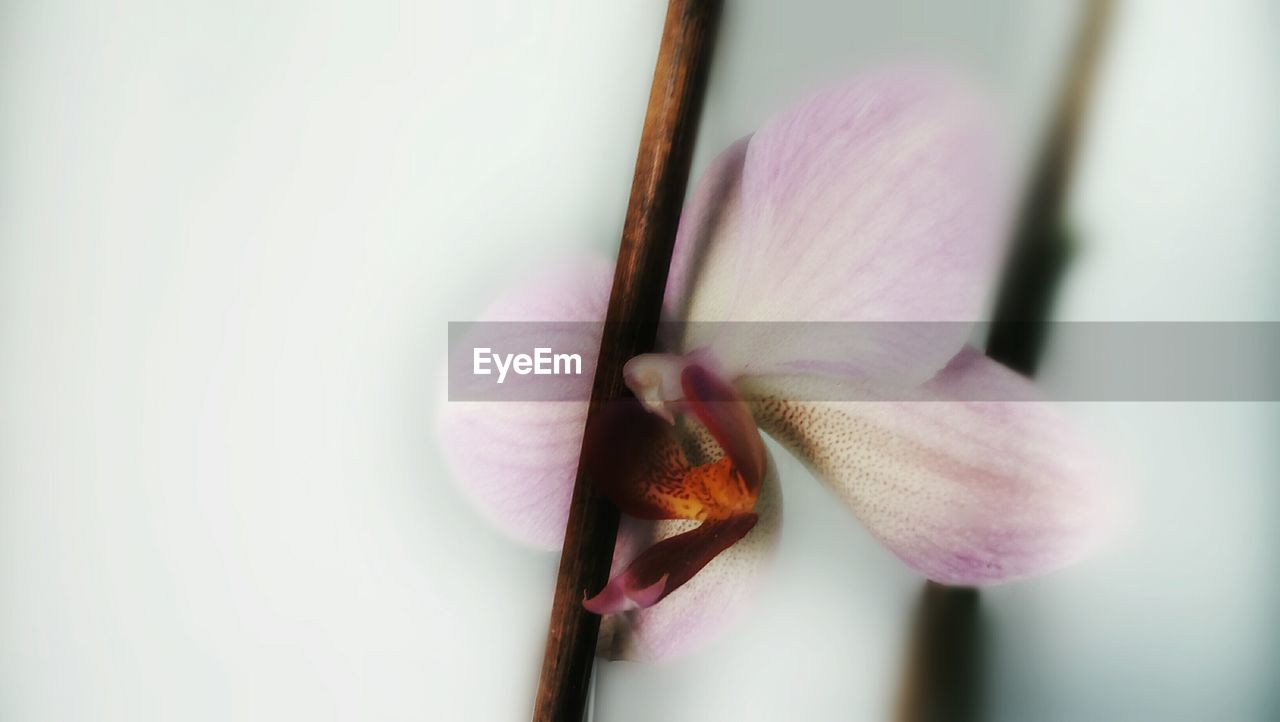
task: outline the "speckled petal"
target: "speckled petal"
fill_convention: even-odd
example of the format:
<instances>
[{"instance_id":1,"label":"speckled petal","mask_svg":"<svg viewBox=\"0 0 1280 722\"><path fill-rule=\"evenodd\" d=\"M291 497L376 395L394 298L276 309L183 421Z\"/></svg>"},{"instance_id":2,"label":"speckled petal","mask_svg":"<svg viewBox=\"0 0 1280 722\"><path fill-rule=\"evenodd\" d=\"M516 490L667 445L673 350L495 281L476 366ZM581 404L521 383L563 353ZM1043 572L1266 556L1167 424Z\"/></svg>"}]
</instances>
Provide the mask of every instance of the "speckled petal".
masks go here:
<instances>
[{"instance_id":1,"label":"speckled petal","mask_svg":"<svg viewBox=\"0 0 1280 722\"><path fill-rule=\"evenodd\" d=\"M754 392L776 396L757 402L756 415L765 429L804 459L841 497L872 534L911 567L932 580L952 584L986 584L1043 574L1075 561L1093 548L1112 523L1115 489L1096 452L1053 404L1039 399L1029 381L968 348L921 390L917 401L832 402L785 400L823 398L822 381L811 378L753 379ZM836 390L825 398L841 398Z\"/></svg>"},{"instance_id":2,"label":"speckled petal","mask_svg":"<svg viewBox=\"0 0 1280 722\"><path fill-rule=\"evenodd\" d=\"M442 450L454 479L484 515L500 528L524 543L546 549L560 549L581 446L589 393L599 344L599 322L604 318L612 276L611 264L600 258L569 263L544 273L502 295L482 316L480 321L580 321L593 323L556 325L546 329L558 338L538 337L543 346L583 349L583 375L542 377L544 384L565 384L566 390L559 398L580 399L571 401L506 401L446 402L439 413L438 426Z\"/></svg>"},{"instance_id":3,"label":"speckled petal","mask_svg":"<svg viewBox=\"0 0 1280 722\"><path fill-rule=\"evenodd\" d=\"M936 71L898 70L874 74L811 97L771 120L749 140L740 141L714 162L695 192L681 222L667 298L670 309L687 308L686 321L805 321L878 322L828 335L810 329L701 325L690 326L684 349L712 346L726 371L747 373L814 372L920 384L935 374L961 349L969 333L965 325L978 320L999 257L1007 196L994 124L986 106L963 84Z\"/></svg>"}]
</instances>

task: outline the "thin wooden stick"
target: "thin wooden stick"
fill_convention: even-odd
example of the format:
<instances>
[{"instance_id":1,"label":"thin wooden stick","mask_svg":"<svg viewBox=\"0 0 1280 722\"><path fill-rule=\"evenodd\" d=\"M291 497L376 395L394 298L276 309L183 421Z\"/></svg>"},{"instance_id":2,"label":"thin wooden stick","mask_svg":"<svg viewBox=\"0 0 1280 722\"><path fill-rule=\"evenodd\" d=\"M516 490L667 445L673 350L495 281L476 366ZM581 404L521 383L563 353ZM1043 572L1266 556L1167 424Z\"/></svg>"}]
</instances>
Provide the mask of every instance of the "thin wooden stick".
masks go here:
<instances>
[{"instance_id":1,"label":"thin wooden stick","mask_svg":"<svg viewBox=\"0 0 1280 722\"><path fill-rule=\"evenodd\" d=\"M682 201L686 190L692 149L703 97L715 26L720 13L721 0L670 0L641 139L588 414L588 426L601 406L628 393L622 378L622 367L629 358L653 349ZM580 467L573 492L554 597L540 681L533 716L536 722L579 722L583 717L601 618L583 609L585 595L597 592L607 581L619 520L618 511L596 491Z\"/></svg>"},{"instance_id":2,"label":"thin wooden stick","mask_svg":"<svg viewBox=\"0 0 1280 722\"><path fill-rule=\"evenodd\" d=\"M1055 291L1069 256L1070 246L1062 227L1064 207L1097 68L1113 9L1111 0L1089 0L1057 105L1025 198L999 296L986 354L1025 375L1033 375L1038 365ZM928 581L915 616L902 692L898 700L897 719L901 722L949 721L970 722L982 719L986 661L979 591L971 588L948 587Z\"/></svg>"}]
</instances>

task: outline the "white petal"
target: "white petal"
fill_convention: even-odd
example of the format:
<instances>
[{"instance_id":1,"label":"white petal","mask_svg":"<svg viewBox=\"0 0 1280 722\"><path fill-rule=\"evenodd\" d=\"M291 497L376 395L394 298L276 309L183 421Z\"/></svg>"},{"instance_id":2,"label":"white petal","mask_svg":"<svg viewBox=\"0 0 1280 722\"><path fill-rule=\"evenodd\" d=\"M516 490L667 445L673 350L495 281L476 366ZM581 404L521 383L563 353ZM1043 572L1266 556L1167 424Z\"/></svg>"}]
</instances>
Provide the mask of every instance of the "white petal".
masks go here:
<instances>
[{"instance_id":1,"label":"white petal","mask_svg":"<svg viewBox=\"0 0 1280 722\"><path fill-rule=\"evenodd\" d=\"M753 379L751 392L773 395L754 404L761 426L796 453L836 492L869 531L912 568L933 580L952 584L987 584L1046 573L1081 558L1098 543L1114 518L1115 488L1096 451L1053 404L1039 399L1028 381L973 350L965 350L912 400L854 402L799 400L848 397L831 382L805 378Z\"/></svg>"}]
</instances>

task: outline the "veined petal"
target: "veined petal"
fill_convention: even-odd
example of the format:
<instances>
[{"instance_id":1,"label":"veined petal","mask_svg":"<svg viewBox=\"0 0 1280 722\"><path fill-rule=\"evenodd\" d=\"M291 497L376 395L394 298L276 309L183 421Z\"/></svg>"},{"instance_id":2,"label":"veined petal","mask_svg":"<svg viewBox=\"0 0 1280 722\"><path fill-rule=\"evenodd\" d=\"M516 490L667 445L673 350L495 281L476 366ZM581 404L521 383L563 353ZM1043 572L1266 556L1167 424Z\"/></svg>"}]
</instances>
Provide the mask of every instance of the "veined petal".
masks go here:
<instances>
[{"instance_id":1,"label":"veined petal","mask_svg":"<svg viewBox=\"0 0 1280 722\"><path fill-rule=\"evenodd\" d=\"M984 104L956 80L931 72L903 70L874 74L814 96L774 118L747 141L740 141L712 165L682 217L667 297L673 309L688 306L682 321L867 322L853 332L823 335L801 328L796 338L752 324L690 326L684 348L712 347L730 375L811 372L920 384L934 375L961 349L969 333L964 324L977 321L999 256L1007 201L993 124Z\"/></svg>"},{"instance_id":2,"label":"veined petal","mask_svg":"<svg viewBox=\"0 0 1280 722\"><path fill-rule=\"evenodd\" d=\"M971 349L966 349L921 390L918 401L829 402L788 400L821 397L821 380L794 377L752 380L753 389L766 396L755 406L764 429L798 454L841 497L872 534L911 567L934 581L952 584L987 584L1042 574L1077 560L1096 545L1113 520L1115 489L1096 452L1052 404L1039 399L1029 381ZM957 400L977 398L1024 399L1008 401Z\"/></svg>"},{"instance_id":3,"label":"veined petal","mask_svg":"<svg viewBox=\"0 0 1280 722\"><path fill-rule=\"evenodd\" d=\"M599 336L598 322L604 318L612 276L611 265L600 257L568 264L535 277L504 294L481 316L481 321L593 322L580 324L558 324L544 329L559 338L539 337L540 346L583 349L583 374L545 377L543 383L565 385L566 391L558 396L572 401L518 401L446 402L439 412L438 425L443 455L454 479L489 521L524 543L547 549L560 549L580 453Z\"/></svg>"}]
</instances>

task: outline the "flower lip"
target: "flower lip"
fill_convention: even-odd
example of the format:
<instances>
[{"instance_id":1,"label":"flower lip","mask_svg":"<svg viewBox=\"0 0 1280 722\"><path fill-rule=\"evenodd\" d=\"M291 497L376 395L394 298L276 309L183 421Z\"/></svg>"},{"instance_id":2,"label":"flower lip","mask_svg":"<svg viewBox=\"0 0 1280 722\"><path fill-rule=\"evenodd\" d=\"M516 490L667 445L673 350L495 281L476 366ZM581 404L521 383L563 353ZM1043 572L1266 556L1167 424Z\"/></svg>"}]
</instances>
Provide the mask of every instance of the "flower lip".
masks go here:
<instances>
[{"instance_id":1,"label":"flower lip","mask_svg":"<svg viewBox=\"0 0 1280 722\"><path fill-rule=\"evenodd\" d=\"M679 376L683 397L657 411L640 400L629 398L607 403L588 424L583 447L583 464L593 481L622 512L639 519L724 519L753 510L767 466L765 449L750 409L734 388L704 366L675 357L658 357L661 366L671 368L683 363ZM721 451L694 464L686 454L689 428L664 421L673 407L705 428Z\"/></svg>"},{"instance_id":2,"label":"flower lip","mask_svg":"<svg viewBox=\"0 0 1280 722\"><path fill-rule=\"evenodd\" d=\"M734 515L728 519L707 521L690 531L669 538L657 543L638 556L622 574L616 576L596 595L583 601L584 607L594 613L604 615L652 606L689 580L719 554L744 537L756 524L758 516L753 513Z\"/></svg>"},{"instance_id":3,"label":"flower lip","mask_svg":"<svg viewBox=\"0 0 1280 722\"><path fill-rule=\"evenodd\" d=\"M703 521L699 527L659 542L639 555L595 596L583 602L587 609L601 615L652 606L693 577L715 557L747 534L758 520L754 511L767 465L767 456L750 410L732 386L700 364L675 357L657 357L653 369L669 372L680 367L680 410L694 416L723 452L720 457L694 466L677 436L678 426L664 420L671 408L664 404L657 409L634 398L607 404L589 425L584 446L584 462L593 481L625 513L644 520L687 519ZM635 373L630 380L654 380Z\"/></svg>"},{"instance_id":4,"label":"flower lip","mask_svg":"<svg viewBox=\"0 0 1280 722\"><path fill-rule=\"evenodd\" d=\"M758 493L767 463L764 446L750 409L732 386L700 364L691 363L681 372L681 385L688 408L710 432L732 462L752 497Z\"/></svg>"}]
</instances>

